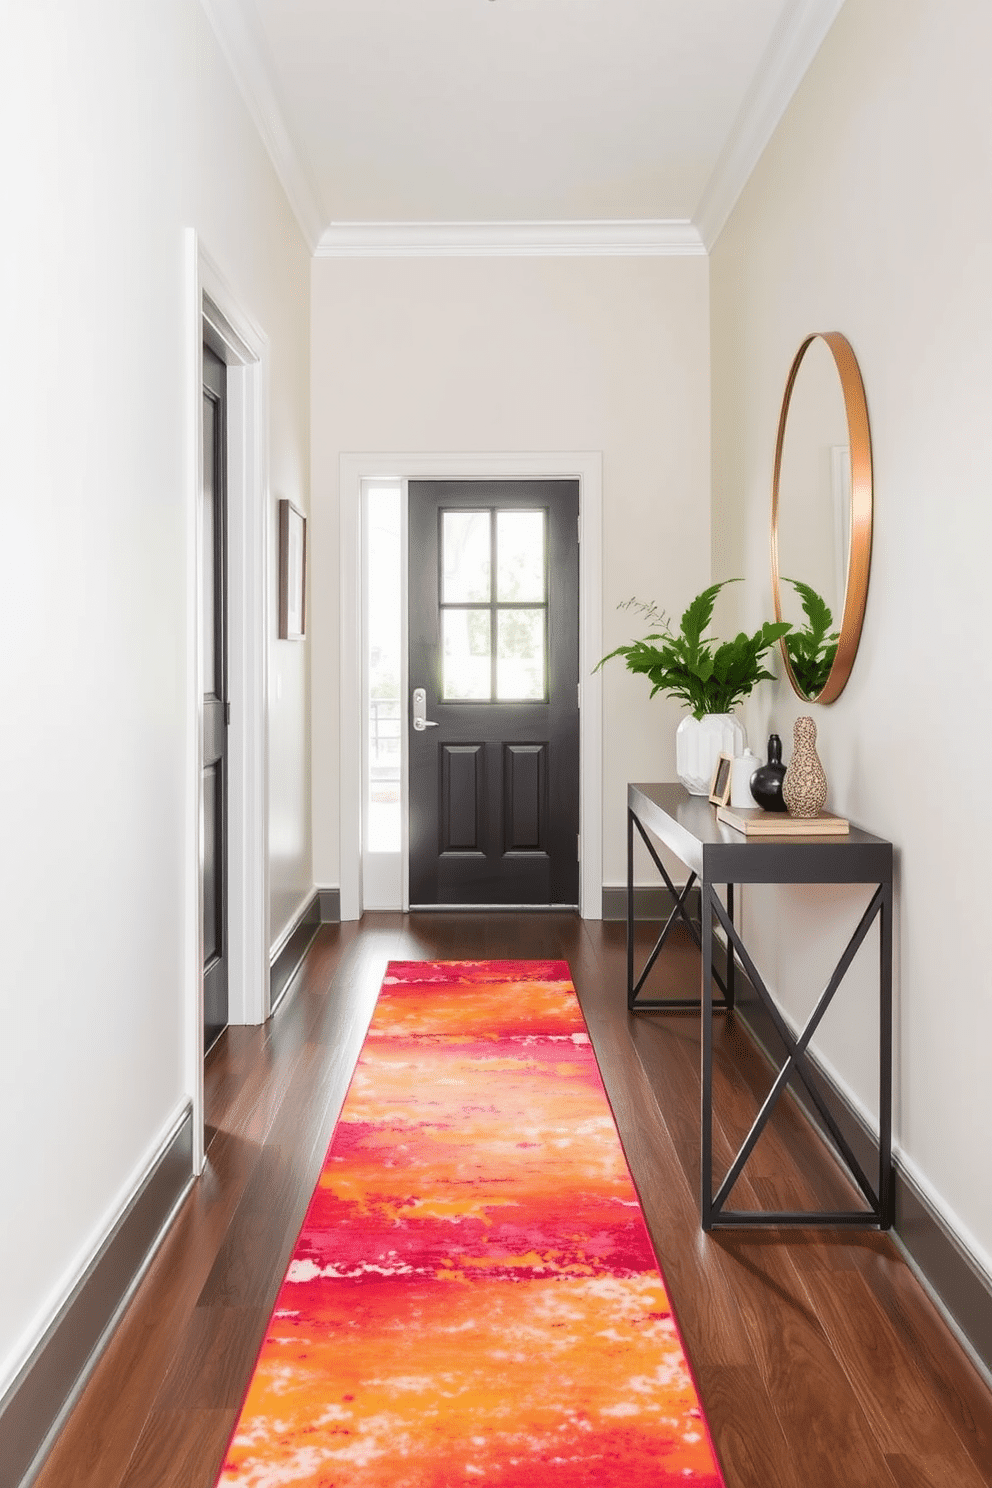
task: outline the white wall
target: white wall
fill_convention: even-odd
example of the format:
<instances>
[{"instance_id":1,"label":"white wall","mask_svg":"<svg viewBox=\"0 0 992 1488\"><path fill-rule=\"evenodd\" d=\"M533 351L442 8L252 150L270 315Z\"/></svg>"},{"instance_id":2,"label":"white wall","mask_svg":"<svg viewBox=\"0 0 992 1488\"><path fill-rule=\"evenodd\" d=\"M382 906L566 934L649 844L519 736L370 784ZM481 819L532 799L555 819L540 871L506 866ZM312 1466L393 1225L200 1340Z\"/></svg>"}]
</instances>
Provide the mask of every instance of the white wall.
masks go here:
<instances>
[{"instance_id":1,"label":"white wall","mask_svg":"<svg viewBox=\"0 0 992 1488\"><path fill-rule=\"evenodd\" d=\"M905 1162L988 1267L992 1250L992 1199L985 1132L992 1037L987 948L986 791L972 782L992 729L988 631L988 557L992 540L992 159L987 58L992 54L992 10L987 6L908 0L848 0L712 254L714 565L716 575L747 570L749 615L769 614L768 520L777 413L791 358L805 334L840 329L852 341L866 384L875 460L875 544L862 646L846 693L830 708L803 706L780 683L756 695L749 712L751 739L762 745L773 723L791 755L792 721L801 712L813 712L831 790L828 805L896 843L898 860L896 1064L896 1138ZM850 930L857 911L852 894L804 892L778 898L749 892L745 918L794 1014L801 1011L800 972L826 965L838 938L834 911ZM819 1047L855 1097L871 1106L872 966L865 963L843 1003L828 1015Z\"/></svg>"},{"instance_id":2,"label":"white wall","mask_svg":"<svg viewBox=\"0 0 992 1488\"><path fill-rule=\"evenodd\" d=\"M4 537L0 552L2 647L0 919L4 958L0 1031L0 1178L0 1392L112 1221L184 1100L185 781L187 772L185 230L192 225L271 344L271 493L308 505L309 272L307 251L196 0L42 0L4 8L0 84L4 232L0 238L0 438ZM311 885L305 647L276 643L273 603L269 667L283 687L270 712L271 917L274 936Z\"/></svg>"},{"instance_id":3,"label":"white wall","mask_svg":"<svg viewBox=\"0 0 992 1488\"><path fill-rule=\"evenodd\" d=\"M704 258L633 259L315 260L312 315L314 567L324 577L314 594L314 870L318 884L339 884L337 741L338 727L338 465L341 452L465 452L603 451L604 479L604 647L610 649L635 633L615 605L632 594L655 598L677 614L709 577L708 270ZM625 792L627 779L671 776L678 711L663 702L647 703L648 685L615 662L606 671L604 693L604 880L619 884L625 877Z\"/></svg>"}]
</instances>

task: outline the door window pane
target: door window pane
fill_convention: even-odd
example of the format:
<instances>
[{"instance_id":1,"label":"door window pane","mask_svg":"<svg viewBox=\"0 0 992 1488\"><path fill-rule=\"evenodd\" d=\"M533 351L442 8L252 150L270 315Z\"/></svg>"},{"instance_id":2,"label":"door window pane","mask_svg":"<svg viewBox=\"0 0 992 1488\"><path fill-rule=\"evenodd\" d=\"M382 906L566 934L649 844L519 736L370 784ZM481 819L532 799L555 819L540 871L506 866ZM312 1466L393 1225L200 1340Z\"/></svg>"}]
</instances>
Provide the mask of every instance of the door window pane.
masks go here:
<instances>
[{"instance_id":1,"label":"door window pane","mask_svg":"<svg viewBox=\"0 0 992 1488\"><path fill-rule=\"evenodd\" d=\"M442 550L441 599L443 603L489 602L491 595L491 527L489 511L443 511L442 516L441 546Z\"/></svg>"},{"instance_id":2,"label":"door window pane","mask_svg":"<svg viewBox=\"0 0 992 1488\"><path fill-rule=\"evenodd\" d=\"M497 694L498 701L521 700L544 700L546 696L545 657L545 611L541 609L509 609L498 611Z\"/></svg>"},{"instance_id":3,"label":"door window pane","mask_svg":"<svg viewBox=\"0 0 992 1488\"><path fill-rule=\"evenodd\" d=\"M545 599L545 513L541 511L511 511L497 512L497 600L503 602L530 602L543 603Z\"/></svg>"},{"instance_id":4,"label":"door window pane","mask_svg":"<svg viewBox=\"0 0 992 1488\"><path fill-rule=\"evenodd\" d=\"M443 661L442 694L445 700L489 700L491 696L491 619L489 610L467 609L444 609L441 616Z\"/></svg>"}]
</instances>

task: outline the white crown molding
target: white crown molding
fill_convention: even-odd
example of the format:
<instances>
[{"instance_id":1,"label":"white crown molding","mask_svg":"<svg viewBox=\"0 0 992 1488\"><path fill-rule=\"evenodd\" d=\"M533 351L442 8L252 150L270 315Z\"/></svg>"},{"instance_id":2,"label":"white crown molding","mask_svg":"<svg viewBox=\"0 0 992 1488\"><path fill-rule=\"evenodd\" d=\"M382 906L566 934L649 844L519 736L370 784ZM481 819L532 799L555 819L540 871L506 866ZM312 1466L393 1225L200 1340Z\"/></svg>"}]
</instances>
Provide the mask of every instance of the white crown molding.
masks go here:
<instances>
[{"instance_id":1,"label":"white crown molding","mask_svg":"<svg viewBox=\"0 0 992 1488\"><path fill-rule=\"evenodd\" d=\"M769 140L842 7L845 0L797 0L784 15L774 33L718 161L704 191L694 220L707 253L711 251Z\"/></svg>"},{"instance_id":2,"label":"white crown molding","mask_svg":"<svg viewBox=\"0 0 992 1488\"><path fill-rule=\"evenodd\" d=\"M246 105L264 144L311 252L317 248L324 223L315 193L283 115L265 61L261 41L248 16L248 8L237 0L199 0L208 19Z\"/></svg>"},{"instance_id":3,"label":"white crown molding","mask_svg":"<svg viewBox=\"0 0 992 1488\"><path fill-rule=\"evenodd\" d=\"M513 222L337 222L325 227L315 191L279 104L268 68L254 8L238 0L199 0L268 153L311 252L317 257L606 256L697 256L710 252L753 170L845 0L795 0L781 19L701 198L694 220L621 220Z\"/></svg>"},{"instance_id":4,"label":"white crown molding","mask_svg":"<svg viewBox=\"0 0 992 1488\"><path fill-rule=\"evenodd\" d=\"M656 256L704 255L706 250L694 225L688 221L642 220L596 221L482 222L333 222L323 234L315 252L318 258L375 257Z\"/></svg>"}]
</instances>

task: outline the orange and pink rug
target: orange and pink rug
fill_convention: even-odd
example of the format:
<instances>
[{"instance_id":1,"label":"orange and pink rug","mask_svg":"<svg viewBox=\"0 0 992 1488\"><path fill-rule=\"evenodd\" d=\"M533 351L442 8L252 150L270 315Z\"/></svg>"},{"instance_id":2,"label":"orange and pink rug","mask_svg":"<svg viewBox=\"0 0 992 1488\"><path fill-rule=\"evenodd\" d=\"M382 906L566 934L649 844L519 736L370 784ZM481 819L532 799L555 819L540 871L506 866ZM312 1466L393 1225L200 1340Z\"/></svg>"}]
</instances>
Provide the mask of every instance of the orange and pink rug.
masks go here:
<instances>
[{"instance_id":1,"label":"orange and pink rug","mask_svg":"<svg viewBox=\"0 0 992 1488\"><path fill-rule=\"evenodd\" d=\"M565 962L391 962L351 1085L275 1309L221 1474L222 1488L441 1488L478 1483L506 1488L717 1486L723 1481Z\"/></svg>"}]
</instances>

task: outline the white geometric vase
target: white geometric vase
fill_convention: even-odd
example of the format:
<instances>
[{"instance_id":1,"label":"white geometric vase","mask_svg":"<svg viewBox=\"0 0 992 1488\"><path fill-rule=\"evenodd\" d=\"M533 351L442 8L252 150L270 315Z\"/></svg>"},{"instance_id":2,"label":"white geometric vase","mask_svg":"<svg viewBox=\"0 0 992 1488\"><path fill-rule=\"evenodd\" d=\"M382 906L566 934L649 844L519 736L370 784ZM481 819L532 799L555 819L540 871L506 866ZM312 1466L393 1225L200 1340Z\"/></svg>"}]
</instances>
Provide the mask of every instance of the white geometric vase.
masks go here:
<instances>
[{"instance_id":1,"label":"white geometric vase","mask_svg":"<svg viewBox=\"0 0 992 1488\"><path fill-rule=\"evenodd\" d=\"M690 714L684 717L678 727L676 735L676 760L678 777L691 794L708 796L717 759L721 752L735 758L744 754L747 744L745 728L733 714L708 714L698 721Z\"/></svg>"}]
</instances>

